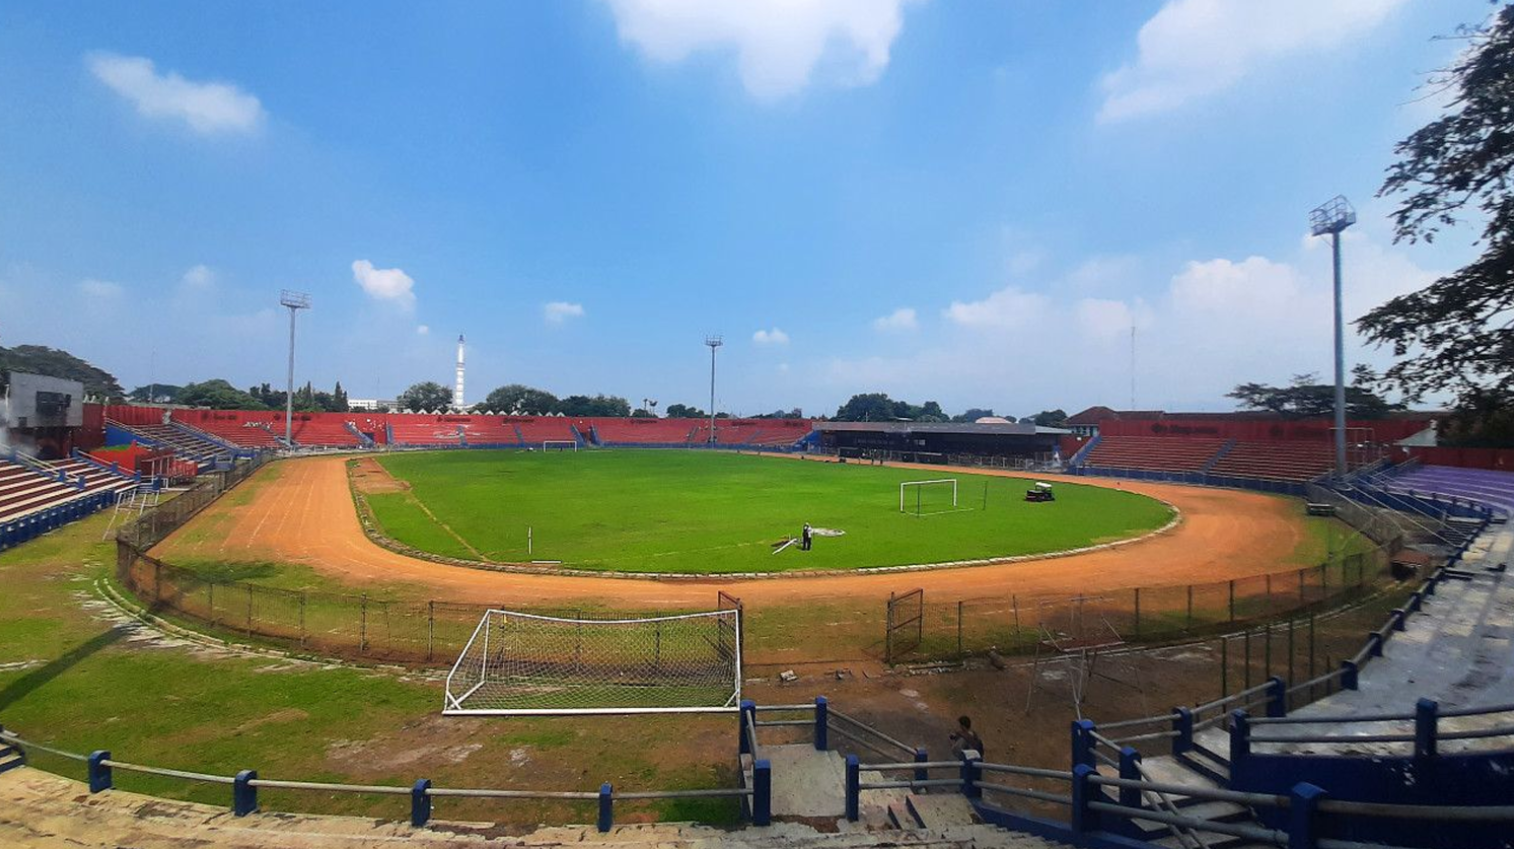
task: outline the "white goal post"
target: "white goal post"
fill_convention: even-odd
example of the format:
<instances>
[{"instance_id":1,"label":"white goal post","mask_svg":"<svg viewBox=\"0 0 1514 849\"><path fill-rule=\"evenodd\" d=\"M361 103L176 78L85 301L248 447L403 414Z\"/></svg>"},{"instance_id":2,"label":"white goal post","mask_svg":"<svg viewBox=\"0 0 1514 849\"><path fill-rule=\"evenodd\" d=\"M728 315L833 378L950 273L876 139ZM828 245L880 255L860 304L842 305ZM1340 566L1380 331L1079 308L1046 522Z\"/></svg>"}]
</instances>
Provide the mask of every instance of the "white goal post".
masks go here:
<instances>
[{"instance_id":1,"label":"white goal post","mask_svg":"<svg viewBox=\"0 0 1514 849\"><path fill-rule=\"evenodd\" d=\"M958 506L958 479L935 479L933 480L909 481L901 482L900 491L899 508L900 512L906 512L906 495L908 488L913 487L922 488L928 486L949 484L951 488L953 509Z\"/></svg>"},{"instance_id":2,"label":"white goal post","mask_svg":"<svg viewBox=\"0 0 1514 849\"><path fill-rule=\"evenodd\" d=\"M561 450L566 450L570 449L577 453L579 443L575 440L543 440L541 450L545 452L554 448Z\"/></svg>"},{"instance_id":3,"label":"white goal post","mask_svg":"<svg viewBox=\"0 0 1514 849\"><path fill-rule=\"evenodd\" d=\"M491 608L484 615L446 679L443 714L512 716L732 712L739 710L741 691L741 618L739 609L637 618L600 619L547 616Z\"/></svg>"}]
</instances>

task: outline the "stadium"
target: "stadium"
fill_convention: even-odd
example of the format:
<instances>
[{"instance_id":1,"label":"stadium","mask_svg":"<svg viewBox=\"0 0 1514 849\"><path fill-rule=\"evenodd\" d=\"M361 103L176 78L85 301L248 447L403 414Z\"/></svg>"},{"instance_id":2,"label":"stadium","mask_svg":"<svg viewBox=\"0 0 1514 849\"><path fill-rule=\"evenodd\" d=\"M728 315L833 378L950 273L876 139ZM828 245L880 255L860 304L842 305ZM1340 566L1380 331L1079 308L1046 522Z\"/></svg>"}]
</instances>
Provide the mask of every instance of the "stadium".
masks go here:
<instances>
[{"instance_id":1,"label":"stadium","mask_svg":"<svg viewBox=\"0 0 1514 849\"><path fill-rule=\"evenodd\" d=\"M884 1L853 5L620 3L487 10L374 8L371 31L301 10L295 21L333 39L291 40L269 10L143 16L144 24L211 48L182 71L90 45L82 54L90 95L30 75L16 108L52 160L28 185L0 173L54 230L115 222L64 242L0 211L30 253L0 248L0 598L0 846L102 849L426 847L1212 849L1514 849L1514 364L1509 343L1507 155L1514 34L1514 5L1467 29L1441 87L1458 95L1399 147L1380 197L1421 191L1392 213L1334 198L1315 208L1292 259L1261 256L1279 205L1321 185L1263 157L1360 158L1317 131L1299 154L1275 91L1254 123L1131 131L1129 122L1243 85L1273 56L1314 56L1324 69L1301 114L1357 100L1330 128L1361 133L1407 43L1381 10L1278 10L1167 0L1144 22L1105 10L1079 23L1094 46L1129 28L1138 56L1096 82L1098 137L1068 130L1069 89L1039 101L1037 133L1006 132L958 98L980 76L1001 97L1028 78L1020 64L974 53L1010 20L1032 32L1064 15ZM32 40L0 32L26 72L77 46L78 13L13 10ZM1474 248L1427 246L1456 223L1471 183L1489 227ZM108 135L81 115L124 98L131 145L76 161ZM37 263L77 254L147 284L90 276L66 287ZM1213 216L1215 174L1277 173ZM150 269L187 243L225 258L165 277ZM1161 288L1144 278L1196 242L1244 259L1187 259ZM1054 266L1081 230L1114 232L1086 262ZM330 257L338 233L366 257L395 252L410 270ZM643 65L601 65L569 48L599 39ZM1369 62L1314 29L1329 23L1378 46ZM730 92L690 88L692 77L731 63ZM263 98L195 67L205 61L256 81ZM1063 39L1027 67L1083 61ZM751 338L704 335L699 326L746 322ZM221 31L266 36L268 48L228 47ZM1176 205L1187 215L1175 235L1153 224ZM999 281L988 293L953 287L974 274ZM311 294L266 283L308 276ZM73 195L74 167L100 185ZM129 40L138 24L101 12Z\"/></svg>"}]
</instances>

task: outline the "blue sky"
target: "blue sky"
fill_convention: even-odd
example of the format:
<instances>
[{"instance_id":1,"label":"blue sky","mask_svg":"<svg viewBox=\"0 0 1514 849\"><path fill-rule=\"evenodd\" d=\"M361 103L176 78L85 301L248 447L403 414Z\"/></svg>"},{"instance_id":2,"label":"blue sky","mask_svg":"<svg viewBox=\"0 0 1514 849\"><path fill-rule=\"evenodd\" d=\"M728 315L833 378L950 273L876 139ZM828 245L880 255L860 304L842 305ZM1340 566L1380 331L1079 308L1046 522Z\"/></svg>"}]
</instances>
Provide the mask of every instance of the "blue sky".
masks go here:
<instances>
[{"instance_id":1,"label":"blue sky","mask_svg":"<svg viewBox=\"0 0 1514 849\"><path fill-rule=\"evenodd\" d=\"M1432 37L1489 14L1482 0L1186 0L1080 3L913 0L565 0L533 4L8 3L0 12L0 343L62 346L115 372L126 386L224 377L239 385L283 381L287 320L276 305L282 287L310 292L315 308L302 315L297 377L325 387L340 379L353 397L390 397L419 379L450 384L456 334L469 336L469 402L500 383L706 405L709 333L724 334L718 407L744 415L797 406L819 415L862 391L1019 413L1131 402L1130 327L1136 327L1135 403L1142 408L1224 410L1233 384L1330 369L1329 249L1305 235L1308 209L1342 192L1362 213L1346 242L1348 316L1423 284L1470 257L1470 231L1429 246L1393 245L1377 190L1395 142L1437 113L1416 89L1458 46ZM1350 360L1388 363L1352 339Z\"/></svg>"}]
</instances>

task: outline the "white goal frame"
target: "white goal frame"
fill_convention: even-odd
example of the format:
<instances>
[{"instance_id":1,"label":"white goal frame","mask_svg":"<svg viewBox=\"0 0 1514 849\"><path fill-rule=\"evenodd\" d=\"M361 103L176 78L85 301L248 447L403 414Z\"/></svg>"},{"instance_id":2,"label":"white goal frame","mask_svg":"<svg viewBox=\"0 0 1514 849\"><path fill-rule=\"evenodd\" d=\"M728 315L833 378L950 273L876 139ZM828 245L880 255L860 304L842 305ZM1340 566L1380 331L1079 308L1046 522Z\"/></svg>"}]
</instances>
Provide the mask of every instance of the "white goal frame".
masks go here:
<instances>
[{"instance_id":1,"label":"white goal frame","mask_svg":"<svg viewBox=\"0 0 1514 849\"><path fill-rule=\"evenodd\" d=\"M941 485L950 484L952 491L952 506L955 510L958 506L958 479L939 479L901 482L900 489L899 509L902 514L907 512L905 501L908 487L922 487L932 485Z\"/></svg>"},{"instance_id":2,"label":"white goal frame","mask_svg":"<svg viewBox=\"0 0 1514 849\"><path fill-rule=\"evenodd\" d=\"M545 452L555 447L562 449L570 445L575 453L580 449L577 440L544 440L541 446L541 450Z\"/></svg>"},{"instance_id":3,"label":"white goal frame","mask_svg":"<svg viewBox=\"0 0 1514 849\"><path fill-rule=\"evenodd\" d=\"M538 716L727 713L740 711L742 687L742 616L739 608L682 614L614 619L588 619L549 616L499 609L487 610L446 677L443 716ZM723 684L708 684L712 689L718 686L722 695L702 705L621 705L522 707L469 707L469 700L490 684L508 690L511 677L504 675L491 679L490 632L500 627L508 627L510 620L548 626L570 626L579 634L596 627L635 627L650 626L656 629L660 657L662 641L661 623L687 622L701 619L715 619L714 628L728 628L730 688ZM569 673L554 680L550 686L562 692L586 689L595 682L582 677L576 684ZM625 656L605 659L612 665L620 665L611 672L624 672L639 661L629 650ZM709 661L713 665L723 665L719 643L718 637ZM496 644L496 664L504 659L504 650ZM541 662L541 658L526 658L526 663Z\"/></svg>"}]
</instances>

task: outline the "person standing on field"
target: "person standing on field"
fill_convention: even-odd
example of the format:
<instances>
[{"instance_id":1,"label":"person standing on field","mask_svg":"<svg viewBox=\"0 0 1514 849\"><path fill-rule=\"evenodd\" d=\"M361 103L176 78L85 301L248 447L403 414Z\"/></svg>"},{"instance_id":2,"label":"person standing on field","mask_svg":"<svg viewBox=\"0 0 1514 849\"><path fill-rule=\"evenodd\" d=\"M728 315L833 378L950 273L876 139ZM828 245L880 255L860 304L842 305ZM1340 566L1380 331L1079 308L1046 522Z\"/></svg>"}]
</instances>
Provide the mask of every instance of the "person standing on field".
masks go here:
<instances>
[{"instance_id":1,"label":"person standing on field","mask_svg":"<svg viewBox=\"0 0 1514 849\"><path fill-rule=\"evenodd\" d=\"M807 551L811 549L812 541L812 526L807 522L803 525L801 537L801 550Z\"/></svg>"}]
</instances>

